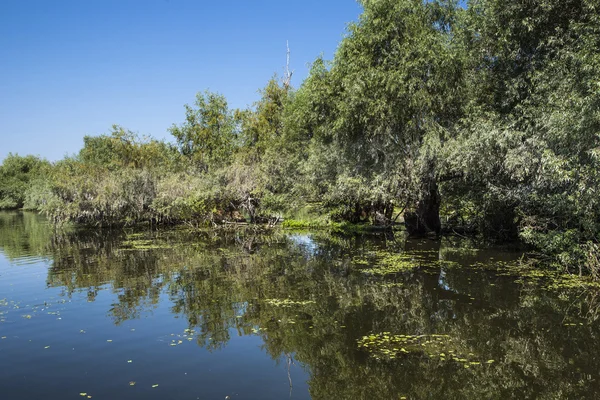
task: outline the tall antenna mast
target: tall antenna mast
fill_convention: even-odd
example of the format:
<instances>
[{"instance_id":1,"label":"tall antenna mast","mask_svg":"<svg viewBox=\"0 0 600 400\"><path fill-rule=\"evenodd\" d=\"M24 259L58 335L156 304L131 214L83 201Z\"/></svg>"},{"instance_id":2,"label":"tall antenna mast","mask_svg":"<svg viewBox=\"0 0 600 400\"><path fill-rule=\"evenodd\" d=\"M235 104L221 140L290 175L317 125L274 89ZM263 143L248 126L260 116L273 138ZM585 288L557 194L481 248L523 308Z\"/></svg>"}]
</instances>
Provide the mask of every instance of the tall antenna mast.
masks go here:
<instances>
[{"instance_id":1,"label":"tall antenna mast","mask_svg":"<svg viewBox=\"0 0 600 400\"><path fill-rule=\"evenodd\" d=\"M290 88L292 76L294 71L290 71L290 52L289 43L290 42L286 41L286 46L287 50L286 57L286 64L283 82L283 85L286 90Z\"/></svg>"}]
</instances>

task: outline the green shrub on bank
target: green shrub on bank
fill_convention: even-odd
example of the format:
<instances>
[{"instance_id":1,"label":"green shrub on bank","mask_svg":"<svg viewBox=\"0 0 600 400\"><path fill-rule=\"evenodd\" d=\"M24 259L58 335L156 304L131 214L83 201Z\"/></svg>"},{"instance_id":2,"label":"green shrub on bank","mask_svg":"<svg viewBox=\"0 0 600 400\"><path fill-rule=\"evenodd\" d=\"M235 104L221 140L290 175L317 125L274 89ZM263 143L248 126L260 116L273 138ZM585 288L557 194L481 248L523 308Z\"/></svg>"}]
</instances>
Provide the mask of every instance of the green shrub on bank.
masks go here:
<instances>
[{"instance_id":1,"label":"green shrub on bank","mask_svg":"<svg viewBox=\"0 0 600 400\"><path fill-rule=\"evenodd\" d=\"M29 186L36 180L43 179L50 167L50 163L35 156L21 156L14 154L9 154L3 161L0 167L0 209L11 209L22 208L25 203Z\"/></svg>"}]
</instances>

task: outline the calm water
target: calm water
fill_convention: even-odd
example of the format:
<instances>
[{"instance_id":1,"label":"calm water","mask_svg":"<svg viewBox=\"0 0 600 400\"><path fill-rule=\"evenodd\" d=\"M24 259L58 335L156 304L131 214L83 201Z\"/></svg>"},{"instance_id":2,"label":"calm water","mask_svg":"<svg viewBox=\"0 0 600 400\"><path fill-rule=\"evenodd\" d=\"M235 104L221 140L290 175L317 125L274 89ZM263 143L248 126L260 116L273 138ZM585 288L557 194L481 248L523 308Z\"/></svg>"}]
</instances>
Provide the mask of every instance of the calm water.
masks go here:
<instances>
[{"instance_id":1,"label":"calm water","mask_svg":"<svg viewBox=\"0 0 600 400\"><path fill-rule=\"evenodd\" d=\"M511 265L520 254L496 249L478 250L466 242L409 241L388 235L344 238L318 233L279 233L268 236L251 233L209 234L168 232L98 231L54 233L42 217L26 213L0 213L0 398L5 399L145 399L402 399L591 399L600 398L600 351L596 293L573 289L544 289L544 280L522 279L486 267Z\"/></svg>"}]
</instances>

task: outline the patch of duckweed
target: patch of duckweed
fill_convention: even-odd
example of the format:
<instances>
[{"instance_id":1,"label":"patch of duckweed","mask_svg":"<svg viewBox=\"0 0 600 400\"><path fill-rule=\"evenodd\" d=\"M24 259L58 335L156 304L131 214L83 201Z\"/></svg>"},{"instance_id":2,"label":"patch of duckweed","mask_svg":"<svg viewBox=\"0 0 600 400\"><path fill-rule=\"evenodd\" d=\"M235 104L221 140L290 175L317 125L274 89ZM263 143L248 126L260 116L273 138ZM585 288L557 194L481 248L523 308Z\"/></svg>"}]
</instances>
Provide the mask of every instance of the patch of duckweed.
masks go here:
<instances>
[{"instance_id":1,"label":"patch of duckweed","mask_svg":"<svg viewBox=\"0 0 600 400\"><path fill-rule=\"evenodd\" d=\"M409 253L394 253L387 250L375 250L352 259L353 264L362 270L361 272L374 275L384 276L411 271L420 267L427 268L454 267L459 266L458 262L442 260L431 260L427 257L432 252L426 251L412 251Z\"/></svg>"},{"instance_id":2,"label":"patch of duckweed","mask_svg":"<svg viewBox=\"0 0 600 400\"><path fill-rule=\"evenodd\" d=\"M404 284L400 282L383 282L377 286L385 288L399 288L404 286Z\"/></svg>"},{"instance_id":3,"label":"patch of duckweed","mask_svg":"<svg viewBox=\"0 0 600 400\"><path fill-rule=\"evenodd\" d=\"M165 249L169 249L173 247L165 243L161 243L153 240L137 239L132 239L121 242L121 250L144 250Z\"/></svg>"},{"instance_id":4,"label":"patch of duckweed","mask_svg":"<svg viewBox=\"0 0 600 400\"><path fill-rule=\"evenodd\" d=\"M475 256L483 250L478 248L464 247L445 247L443 251L445 252L443 253L450 253L454 255L463 257L470 256Z\"/></svg>"},{"instance_id":5,"label":"patch of duckweed","mask_svg":"<svg viewBox=\"0 0 600 400\"><path fill-rule=\"evenodd\" d=\"M404 272L411 271L418 267L418 264L411 258L403 254L387 254L379 259L378 262L371 267L366 269L363 269L362 272L382 276Z\"/></svg>"},{"instance_id":6,"label":"patch of duckweed","mask_svg":"<svg viewBox=\"0 0 600 400\"><path fill-rule=\"evenodd\" d=\"M308 228L315 229L326 228L330 225L330 221L323 219L285 219L282 223L283 228L296 230L299 229L310 229Z\"/></svg>"},{"instance_id":7,"label":"patch of duckweed","mask_svg":"<svg viewBox=\"0 0 600 400\"><path fill-rule=\"evenodd\" d=\"M539 268L534 265L528 264L520 264L518 261L512 262L495 261L490 263L476 263L471 265L471 267L495 271L500 276L516 277L515 283L537 285L543 289L556 291L561 290L586 289L587 290L596 289L600 289L600 282L594 281L591 277L565 273L556 270Z\"/></svg>"},{"instance_id":8,"label":"patch of duckweed","mask_svg":"<svg viewBox=\"0 0 600 400\"><path fill-rule=\"evenodd\" d=\"M579 289L583 288L588 289L600 289L600 282L594 281L591 277L574 275L568 274L559 274L559 276L551 280L544 285L544 288L550 290L573 289Z\"/></svg>"},{"instance_id":9,"label":"patch of duckweed","mask_svg":"<svg viewBox=\"0 0 600 400\"><path fill-rule=\"evenodd\" d=\"M139 232L135 233L130 233L126 235L126 238L129 240L133 240L145 237L146 235L146 234L142 232Z\"/></svg>"},{"instance_id":10,"label":"patch of duckweed","mask_svg":"<svg viewBox=\"0 0 600 400\"><path fill-rule=\"evenodd\" d=\"M353 257L352 261L354 265L365 266L370 264L369 260L365 259L367 258L357 257Z\"/></svg>"},{"instance_id":11,"label":"patch of duckweed","mask_svg":"<svg viewBox=\"0 0 600 400\"><path fill-rule=\"evenodd\" d=\"M358 340L358 347L369 352L370 356L377 360L384 360L388 361L411 355L419 355L442 361L454 362L462 364L466 367L488 364L492 364L495 360L483 360L477 357L472 353L462 350L460 344L448 335L435 334L423 335L403 335L393 334L389 332L384 332L380 333L376 333L365 336Z\"/></svg>"},{"instance_id":12,"label":"patch of duckweed","mask_svg":"<svg viewBox=\"0 0 600 400\"><path fill-rule=\"evenodd\" d=\"M428 262L428 265L432 267L453 268L457 267L461 267L461 266L458 262L446 260L434 260L436 261L432 261Z\"/></svg>"},{"instance_id":13,"label":"patch of duckweed","mask_svg":"<svg viewBox=\"0 0 600 400\"><path fill-rule=\"evenodd\" d=\"M514 282L525 284L536 284L547 290L593 289L600 289L600 282L594 281L590 276L582 276L555 271L537 268L529 266L511 265L505 265L499 269L499 275L510 276L514 276L519 278Z\"/></svg>"},{"instance_id":14,"label":"patch of duckweed","mask_svg":"<svg viewBox=\"0 0 600 400\"><path fill-rule=\"evenodd\" d=\"M514 268L518 267L518 261L512 261L512 262L496 260L490 260L486 262L476 262L469 264L462 265L456 264L457 267L467 269L472 269L492 271L500 271L509 268Z\"/></svg>"},{"instance_id":15,"label":"patch of duckweed","mask_svg":"<svg viewBox=\"0 0 600 400\"><path fill-rule=\"evenodd\" d=\"M311 300L301 301L297 301L287 298L285 299L266 299L264 302L267 304L277 307L286 307L288 308L296 306L304 306L309 304L313 304L316 302Z\"/></svg>"}]
</instances>

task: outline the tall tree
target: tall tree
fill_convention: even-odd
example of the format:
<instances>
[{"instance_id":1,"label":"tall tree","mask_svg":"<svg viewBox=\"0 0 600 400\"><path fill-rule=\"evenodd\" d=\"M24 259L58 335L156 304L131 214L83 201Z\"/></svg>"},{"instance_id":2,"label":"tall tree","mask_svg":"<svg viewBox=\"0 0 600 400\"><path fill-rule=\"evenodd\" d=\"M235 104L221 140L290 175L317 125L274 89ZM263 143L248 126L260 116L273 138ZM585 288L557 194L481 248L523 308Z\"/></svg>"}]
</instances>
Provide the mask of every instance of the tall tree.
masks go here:
<instances>
[{"instance_id":1,"label":"tall tree","mask_svg":"<svg viewBox=\"0 0 600 400\"><path fill-rule=\"evenodd\" d=\"M185 105L186 115L186 121L179 126L174 125L170 128L170 132L175 138L182 154L193 160L201 170L207 171L212 167L221 166L229 162L234 147L235 133L235 127L233 113L229 110L226 98L220 94L207 91L196 95L195 108L189 105Z\"/></svg>"},{"instance_id":2,"label":"tall tree","mask_svg":"<svg viewBox=\"0 0 600 400\"><path fill-rule=\"evenodd\" d=\"M440 232L440 227L435 148L451 133L455 121L461 116L462 98L462 55L453 31L459 12L455 1L387 0L363 0L364 10L358 22L351 25L336 54L329 72L315 71L325 77L326 85L317 95L325 94L332 105L318 110L326 113L325 118L318 116L321 125L318 139L331 144L343 153L338 179L347 182L355 181L370 188L362 195L356 196L350 201L381 205L389 216L393 202L407 204L407 223L413 233ZM356 211L364 213L364 207L360 206Z\"/></svg>"},{"instance_id":3,"label":"tall tree","mask_svg":"<svg viewBox=\"0 0 600 400\"><path fill-rule=\"evenodd\" d=\"M461 134L445 148L449 151L446 161L454 172L460 172L465 179L449 183L446 187L471 208L470 213L478 216L481 231L498 236L502 239L520 237L545 253L554 255L566 265L583 265L595 257L588 250L598 245L600 226L600 204L597 199L600 137L600 89L600 59L598 51L600 44L600 3L596 0L519 0L508 3L497 0L471 1L469 12L471 34L468 87L471 98Z\"/></svg>"}]
</instances>

